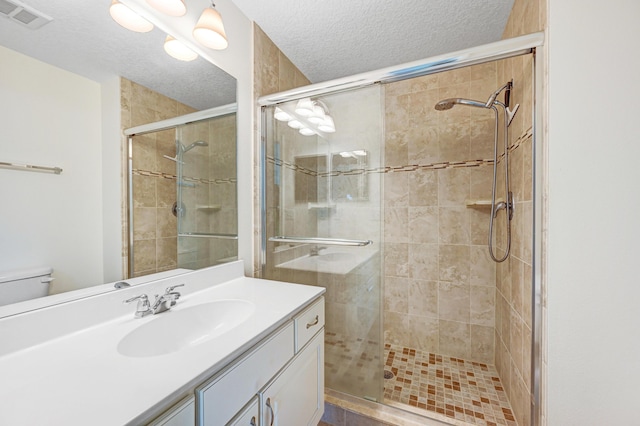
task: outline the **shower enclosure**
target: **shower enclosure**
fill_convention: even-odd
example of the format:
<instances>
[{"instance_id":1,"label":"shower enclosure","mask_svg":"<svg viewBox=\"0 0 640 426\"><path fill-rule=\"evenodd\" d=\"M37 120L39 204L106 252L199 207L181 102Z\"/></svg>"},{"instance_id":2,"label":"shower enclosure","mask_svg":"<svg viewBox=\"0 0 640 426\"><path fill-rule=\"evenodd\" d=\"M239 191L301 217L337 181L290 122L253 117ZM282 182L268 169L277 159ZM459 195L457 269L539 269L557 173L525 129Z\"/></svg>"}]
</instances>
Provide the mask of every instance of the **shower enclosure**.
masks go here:
<instances>
[{"instance_id":1,"label":"shower enclosure","mask_svg":"<svg viewBox=\"0 0 640 426\"><path fill-rule=\"evenodd\" d=\"M129 276L137 276L177 268L196 269L237 259L236 143L235 104L125 130L129 140Z\"/></svg>"},{"instance_id":2,"label":"shower enclosure","mask_svg":"<svg viewBox=\"0 0 640 426\"><path fill-rule=\"evenodd\" d=\"M326 287L325 384L331 390L444 420L453 419L471 424L530 424L536 385L532 356L534 322L533 307L533 81L534 59L530 48L493 56L454 66L440 60L381 74L362 84L363 78L343 79L323 90L313 86L262 98L263 170L262 277L266 278ZM478 108L454 107L479 98ZM495 171L508 163L511 167L501 174ZM493 113L498 104L505 114Z\"/></svg>"}]
</instances>

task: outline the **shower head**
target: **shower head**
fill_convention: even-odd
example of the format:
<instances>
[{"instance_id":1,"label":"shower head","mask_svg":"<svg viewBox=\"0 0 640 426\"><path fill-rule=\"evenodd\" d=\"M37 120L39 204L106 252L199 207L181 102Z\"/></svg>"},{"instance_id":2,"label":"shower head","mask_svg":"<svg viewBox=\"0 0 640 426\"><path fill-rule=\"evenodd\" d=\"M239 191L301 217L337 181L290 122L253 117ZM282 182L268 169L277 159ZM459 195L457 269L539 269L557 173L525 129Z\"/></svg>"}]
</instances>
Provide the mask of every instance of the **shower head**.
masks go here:
<instances>
[{"instance_id":1,"label":"shower head","mask_svg":"<svg viewBox=\"0 0 640 426\"><path fill-rule=\"evenodd\" d=\"M205 146L205 147L209 145L207 142L201 141L197 141L193 143L184 148L183 149L183 153L185 153L194 148L198 146Z\"/></svg>"},{"instance_id":2,"label":"shower head","mask_svg":"<svg viewBox=\"0 0 640 426\"><path fill-rule=\"evenodd\" d=\"M440 101L435 106L435 110L441 111L448 110L452 108L457 104L471 106L481 108L491 108L492 105L488 106L483 103L478 101L460 98L451 98Z\"/></svg>"}]
</instances>

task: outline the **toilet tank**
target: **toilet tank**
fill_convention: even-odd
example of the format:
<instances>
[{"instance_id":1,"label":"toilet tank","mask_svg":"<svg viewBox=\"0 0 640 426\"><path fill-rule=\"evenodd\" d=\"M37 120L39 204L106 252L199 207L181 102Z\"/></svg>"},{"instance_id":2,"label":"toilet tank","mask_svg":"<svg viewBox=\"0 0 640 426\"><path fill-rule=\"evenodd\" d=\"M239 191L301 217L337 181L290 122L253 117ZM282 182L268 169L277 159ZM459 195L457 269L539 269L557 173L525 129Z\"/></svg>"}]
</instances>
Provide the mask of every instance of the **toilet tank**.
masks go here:
<instances>
[{"instance_id":1,"label":"toilet tank","mask_svg":"<svg viewBox=\"0 0 640 426\"><path fill-rule=\"evenodd\" d=\"M0 306L27 300L49 295L49 287L51 280L52 268L48 267L39 267L37 268L30 268L7 271L0 271Z\"/></svg>"}]
</instances>

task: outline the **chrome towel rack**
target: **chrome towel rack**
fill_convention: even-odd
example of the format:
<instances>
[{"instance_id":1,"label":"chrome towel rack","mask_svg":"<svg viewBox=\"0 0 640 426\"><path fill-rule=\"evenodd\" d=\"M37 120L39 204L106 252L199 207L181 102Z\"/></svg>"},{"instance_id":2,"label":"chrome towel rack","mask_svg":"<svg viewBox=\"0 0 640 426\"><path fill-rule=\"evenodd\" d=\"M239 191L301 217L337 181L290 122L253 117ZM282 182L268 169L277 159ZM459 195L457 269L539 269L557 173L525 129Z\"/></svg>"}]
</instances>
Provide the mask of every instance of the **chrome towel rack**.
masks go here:
<instances>
[{"instance_id":1,"label":"chrome towel rack","mask_svg":"<svg viewBox=\"0 0 640 426\"><path fill-rule=\"evenodd\" d=\"M274 242L294 243L303 244L322 244L327 245L350 246L367 246L373 244L373 240L355 240L347 239L329 238L307 237L298 237L277 236L269 238L269 241Z\"/></svg>"},{"instance_id":2,"label":"chrome towel rack","mask_svg":"<svg viewBox=\"0 0 640 426\"><path fill-rule=\"evenodd\" d=\"M61 174L63 170L62 168L56 167L41 166L26 164L22 164L6 162L0 162L0 168L10 169L15 170L30 171L45 172L57 174Z\"/></svg>"}]
</instances>

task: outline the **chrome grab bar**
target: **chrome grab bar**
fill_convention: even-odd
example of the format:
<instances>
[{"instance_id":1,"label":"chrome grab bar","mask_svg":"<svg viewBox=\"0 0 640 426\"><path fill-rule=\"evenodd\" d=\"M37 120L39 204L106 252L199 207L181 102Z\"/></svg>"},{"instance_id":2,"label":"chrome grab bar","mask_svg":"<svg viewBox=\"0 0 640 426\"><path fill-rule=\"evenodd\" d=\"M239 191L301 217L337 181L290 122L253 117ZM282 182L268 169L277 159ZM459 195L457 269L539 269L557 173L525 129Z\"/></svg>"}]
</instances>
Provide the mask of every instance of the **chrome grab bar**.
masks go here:
<instances>
[{"instance_id":1,"label":"chrome grab bar","mask_svg":"<svg viewBox=\"0 0 640 426\"><path fill-rule=\"evenodd\" d=\"M294 243L303 244L320 244L344 246L367 246L373 244L373 240L356 240L332 238L303 237L275 236L269 238L269 241L274 242Z\"/></svg>"},{"instance_id":2,"label":"chrome grab bar","mask_svg":"<svg viewBox=\"0 0 640 426\"><path fill-rule=\"evenodd\" d=\"M229 234L209 233L183 232L185 233L178 233L178 237L188 237L211 238L215 238L224 239L237 240L238 236L235 234Z\"/></svg>"}]
</instances>

